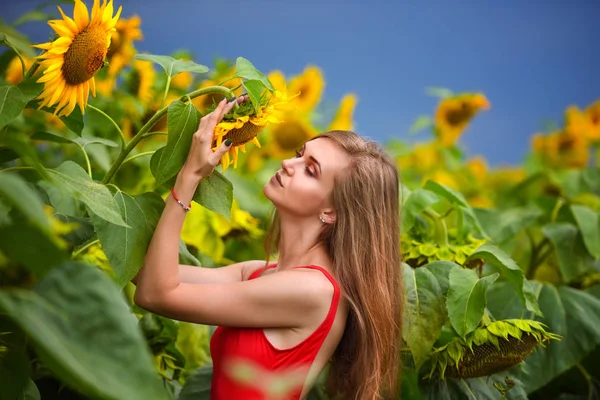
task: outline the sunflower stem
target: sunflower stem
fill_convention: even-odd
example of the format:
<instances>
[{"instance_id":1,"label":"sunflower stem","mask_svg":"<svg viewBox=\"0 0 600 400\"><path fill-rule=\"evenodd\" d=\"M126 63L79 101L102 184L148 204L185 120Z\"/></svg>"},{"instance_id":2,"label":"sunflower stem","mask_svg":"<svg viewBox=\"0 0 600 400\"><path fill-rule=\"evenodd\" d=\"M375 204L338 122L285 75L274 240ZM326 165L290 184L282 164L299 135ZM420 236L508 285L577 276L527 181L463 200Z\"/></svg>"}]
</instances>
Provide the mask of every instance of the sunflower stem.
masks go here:
<instances>
[{"instance_id":1,"label":"sunflower stem","mask_svg":"<svg viewBox=\"0 0 600 400\"><path fill-rule=\"evenodd\" d=\"M445 222L442 218L437 212L430 208L426 208L423 212L425 216L429 217L432 221L434 226L434 241L440 246L445 247L449 247L448 236L447 228Z\"/></svg>"},{"instance_id":2,"label":"sunflower stem","mask_svg":"<svg viewBox=\"0 0 600 400\"><path fill-rule=\"evenodd\" d=\"M143 152L132 156L124 160L122 164L124 164L133 160L139 157L145 156L147 155L151 155L155 153L155 151L146 151L148 152Z\"/></svg>"},{"instance_id":3,"label":"sunflower stem","mask_svg":"<svg viewBox=\"0 0 600 400\"><path fill-rule=\"evenodd\" d=\"M154 115L138 132L126 146L121 151L101 182L105 184L110 182L120 167L127 156L145 136L145 134L168 112L168 107L164 107L157 111ZM180 101L185 101L203 95L214 93L223 95L228 98L232 97L233 92L229 89L221 86L211 86L202 88L185 95L179 98Z\"/></svg>"},{"instance_id":4,"label":"sunflower stem","mask_svg":"<svg viewBox=\"0 0 600 400\"><path fill-rule=\"evenodd\" d=\"M95 240L90 242L75 250L72 254L72 258L74 258L76 257L82 252L100 241L97 239Z\"/></svg>"},{"instance_id":5,"label":"sunflower stem","mask_svg":"<svg viewBox=\"0 0 600 400\"><path fill-rule=\"evenodd\" d=\"M4 172L18 170L35 169L34 167L28 166L12 166L14 167L3 168L5 169L0 169L0 172Z\"/></svg>"},{"instance_id":6,"label":"sunflower stem","mask_svg":"<svg viewBox=\"0 0 600 400\"><path fill-rule=\"evenodd\" d=\"M88 104L87 107L99 113L109 120L113 125L116 129L120 136L121 140L121 148L125 147L126 141L125 137L122 131L117 123L110 116L100 109L91 105L92 104Z\"/></svg>"},{"instance_id":7,"label":"sunflower stem","mask_svg":"<svg viewBox=\"0 0 600 400\"><path fill-rule=\"evenodd\" d=\"M171 80L171 76L168 76L163 97L161 104L161 107L162 109L165 103L170 86Z\"/></svg>"},{"instance_id":8,"label":"sunflower stem","mask_svg":"<svg viewBox=\"0 0 600 400\"><path fill-rule=\"evenodd\" d=\"M142 135L143 137L142 139L148 138L152 136L159 135L168 135L167 132L157 131L152 132L146 133Z\"/></svg>"},{"instance_id":9,"label":"sunflower stem","mask_svg":"<svg viewBox=\"0 0 600 400\"><path fill-rule=\"evenodd\" d=\"M24 80L32 76L36 72L39 65L39 63L36 59L27 72L24 74L23 79Z\"/></svg>"},{"instance_id":10,"label":"sunflower stem","mask_svg":"<svg viewBox=\"0 0 600 400\"><path fill-rule=\"evenodd\" d=\"M85 149L82 145L76 142L74 142L81 150L85 159L87 167L88 173L91 179L92 177L91 164L89 158Z\"/></svg>"}]
</instances>

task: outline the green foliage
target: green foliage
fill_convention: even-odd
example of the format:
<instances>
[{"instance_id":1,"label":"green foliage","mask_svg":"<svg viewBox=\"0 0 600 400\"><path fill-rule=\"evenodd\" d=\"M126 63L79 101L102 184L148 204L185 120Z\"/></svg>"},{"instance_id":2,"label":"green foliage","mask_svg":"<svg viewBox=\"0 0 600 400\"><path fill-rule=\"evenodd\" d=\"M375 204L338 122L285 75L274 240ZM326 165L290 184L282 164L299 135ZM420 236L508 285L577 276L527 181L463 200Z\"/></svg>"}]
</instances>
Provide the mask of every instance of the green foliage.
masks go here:
<instances>
[{"instance_id":1,"label":"green foliage","mask_svg":"<svg viewBox=\"0 0 600 400\"><path fill-rule=\"evenodd\" d=\"M161 66L169 77L173 77L182 72L205 73L209 71L208 67L201 65L189 60L176 59L172 57L168 56L144 54L138 54L134 57L139 60L152 62Z\"/></svg>"}]
</instances>

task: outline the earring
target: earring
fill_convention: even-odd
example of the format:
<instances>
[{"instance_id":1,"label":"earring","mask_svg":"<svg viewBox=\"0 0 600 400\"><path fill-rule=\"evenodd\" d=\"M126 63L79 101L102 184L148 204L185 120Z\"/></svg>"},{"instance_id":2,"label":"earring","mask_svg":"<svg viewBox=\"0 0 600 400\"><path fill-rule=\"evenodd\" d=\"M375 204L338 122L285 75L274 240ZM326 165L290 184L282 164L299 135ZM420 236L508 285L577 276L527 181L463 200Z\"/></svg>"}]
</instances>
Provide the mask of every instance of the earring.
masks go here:
<instances>
[{"instance_id":1,"label":"earring","mask_svg":"<svg viewBox=\"0 0 600 400\"><path fill-rule=\"evenodd\" d=\"M322 223L325 223L326 221L324 217L323 216L319 216L319 220L320 219Z\"/></svg>"}]
</instances>

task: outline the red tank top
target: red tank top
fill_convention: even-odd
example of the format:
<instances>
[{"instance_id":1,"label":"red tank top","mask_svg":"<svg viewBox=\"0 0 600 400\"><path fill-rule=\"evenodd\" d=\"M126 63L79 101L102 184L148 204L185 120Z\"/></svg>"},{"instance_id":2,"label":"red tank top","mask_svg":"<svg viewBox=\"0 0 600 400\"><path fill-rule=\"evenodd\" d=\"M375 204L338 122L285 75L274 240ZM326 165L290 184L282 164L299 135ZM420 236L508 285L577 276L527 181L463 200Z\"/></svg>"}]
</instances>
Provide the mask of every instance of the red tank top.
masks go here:
<instances>
[{"instance_id":1,"label":"red tank top","mask_svg":"<svg viewBox=\"0 0 600 400\"><path fill-rule=\"evenodd\" d=\"M213 364L213 373L211 391L211 400L248 400L277 399L296 400L300 398L307 373L333 324L339 302L340 290L334 278L322 267L310 265L295 268L308 268L321 271L331 282L334 288L334 293L328 314L316 330L300 343L290 348L278 349L267 339L262 328L252 328L218 327L211 338L210 347ZM254 272L248 279L259 277L267 268L272 268L277 265L271 265Z\"/></svg>"}]
</instances>

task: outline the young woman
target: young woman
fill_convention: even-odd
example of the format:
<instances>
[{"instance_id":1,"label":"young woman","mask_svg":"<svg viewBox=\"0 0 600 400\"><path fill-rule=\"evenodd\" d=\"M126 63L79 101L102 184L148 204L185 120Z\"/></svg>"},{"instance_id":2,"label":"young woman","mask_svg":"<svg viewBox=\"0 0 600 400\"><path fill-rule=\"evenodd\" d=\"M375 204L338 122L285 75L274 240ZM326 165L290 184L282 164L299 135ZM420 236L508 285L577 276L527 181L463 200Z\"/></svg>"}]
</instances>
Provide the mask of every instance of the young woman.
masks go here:
<instances>
[{"instance_id":1,"label":"young woman","mask_svg":"<svg viewBox=\"0 0 600 400\"><path fill-rule=\"evenodd\" d=\"M211 173L231 144L226 141L213 152L211 148L215 126L234 104L222 101L213 112L203 117L193 139L187 160L180 172L148 248L144 266L133 281L138 283L134 302L147 310L173 319L219 326L210 340L214 371L210 398L220 400L281 398L304 399L320 372L328 365L328 391L344 399L372 400L396 395L399 363L402 296L401 292L399 236L399 185L397 167L376 144L348 131L327 132L308 141L294 158L283 161L281 167L264 187L264 195L273 202L276 211L267 241L267 255L273 247L278 251L278 262L271 264L264 260L247 261L215 269L178 265L179 238L186 211L200 180Z\"/></svg>"}]
</instances>

